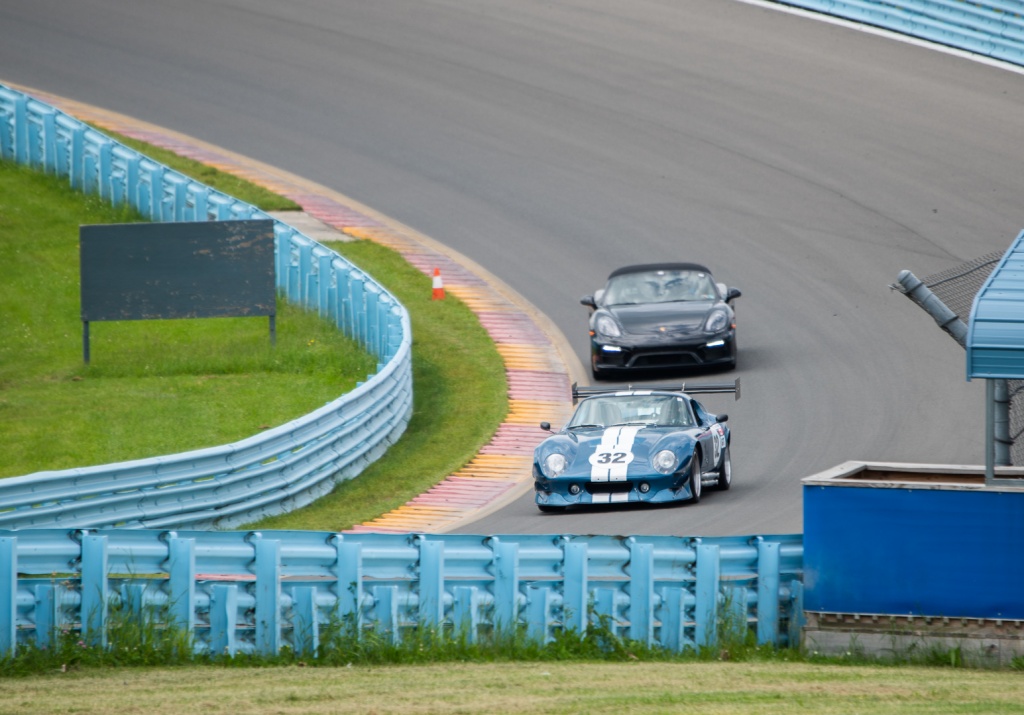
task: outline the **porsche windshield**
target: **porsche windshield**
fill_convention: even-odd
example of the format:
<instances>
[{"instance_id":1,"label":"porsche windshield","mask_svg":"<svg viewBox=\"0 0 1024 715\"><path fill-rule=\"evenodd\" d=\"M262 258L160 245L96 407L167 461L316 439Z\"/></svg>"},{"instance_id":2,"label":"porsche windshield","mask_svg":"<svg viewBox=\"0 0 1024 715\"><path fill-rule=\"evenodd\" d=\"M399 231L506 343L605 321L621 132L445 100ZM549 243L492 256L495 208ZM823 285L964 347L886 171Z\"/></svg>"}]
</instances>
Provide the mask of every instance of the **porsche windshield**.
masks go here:
<instances>
[{"instance_id":1,"label":"porsche windshield","mask_svg":"<svg viewBox=\"0 0 1024 715\"><path fill-rule=\"evenodd\" d=\"M649 303L661 303L681 301L701 301L714 300L718 298L714 283L710 275L704 272L688 270L655 270L651 271L623 274L612 277L609 281L601 302L606 305L615 305Z\"/></svg>"},{"instance_id":2,"label":"porsche windshield","mask_svg":"<svg viewBox=\"0 0 1024 715\"><path fill-rule=\"evenodd\" d=\"M691 427L695 423L683 397L671 395L609 395L589 398L580 403L567 428L590 427L605 427L628 424L655 426Z\"/></svg>"}]
</instances>

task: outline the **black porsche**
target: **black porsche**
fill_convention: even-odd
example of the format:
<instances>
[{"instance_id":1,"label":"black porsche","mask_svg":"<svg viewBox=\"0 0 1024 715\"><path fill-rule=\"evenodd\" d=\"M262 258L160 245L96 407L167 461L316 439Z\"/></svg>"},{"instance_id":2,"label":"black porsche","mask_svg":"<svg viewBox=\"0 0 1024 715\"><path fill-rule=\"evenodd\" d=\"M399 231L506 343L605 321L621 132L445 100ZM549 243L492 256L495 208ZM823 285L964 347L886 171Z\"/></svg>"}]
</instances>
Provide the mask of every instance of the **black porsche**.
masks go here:
<instances>
[{"instance_id":1,"label":"black porsche","mask_svg":"<svg viewBox=\"0 0 1024 715\"><path fill-rule=\"evenodd\" d=\"M735 367L737 358L735 313L730 303L741 295L740 290L716 282L708 268L697 263L658 263L622 267L610 273L605 287L581 299L581 303L590 308L591 366L594 379L605 379L625 371L662 370L715 366L730 369Z\"/></svg>"}]
</instances>

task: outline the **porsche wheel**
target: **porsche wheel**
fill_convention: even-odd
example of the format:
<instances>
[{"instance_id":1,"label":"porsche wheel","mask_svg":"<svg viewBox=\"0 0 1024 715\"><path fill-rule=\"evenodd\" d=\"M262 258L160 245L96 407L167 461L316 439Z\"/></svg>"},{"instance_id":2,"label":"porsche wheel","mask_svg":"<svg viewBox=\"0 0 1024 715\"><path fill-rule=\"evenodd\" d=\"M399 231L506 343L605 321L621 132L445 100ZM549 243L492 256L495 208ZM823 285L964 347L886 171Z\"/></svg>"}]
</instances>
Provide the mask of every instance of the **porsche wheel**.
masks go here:
<instances>
[{"instance_id":1,"label":"porsche wheel","mask_svg":"<svg viewBox=\"0 0 1024 715\"><path fill-rule=\"evenodd\" d=\"M700 501L702 489L702 473L699 455L696 451L692 458L692 463L690 480L691 488L691 497L688 503L695 504Z\"/></svg>"},{"instance_id":2,"label":"porsche wheel","mask_svg":"<svg viewBox=\"0 0 1024 715\"><path fill-rule=\"evenodd\" d=\"M719 474L716 485L716 489L720 491L724 491L729 489L731 485L732 473L730 450L728 446L723 451L719 470Z\"/></svg>"}]
</instances>

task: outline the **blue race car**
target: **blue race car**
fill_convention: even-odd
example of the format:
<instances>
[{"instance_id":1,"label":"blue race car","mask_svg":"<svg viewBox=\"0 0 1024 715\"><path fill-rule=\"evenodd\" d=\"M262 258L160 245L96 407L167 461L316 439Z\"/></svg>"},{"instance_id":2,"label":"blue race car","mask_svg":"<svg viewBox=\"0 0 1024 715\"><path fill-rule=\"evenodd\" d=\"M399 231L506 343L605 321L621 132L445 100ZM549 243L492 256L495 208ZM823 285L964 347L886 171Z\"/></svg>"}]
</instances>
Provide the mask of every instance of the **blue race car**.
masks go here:
<instances>
[{"instance_id":1,"label":"blue race car","mask_svg":"<svg viewBox=\"0 0 1024 715\"><path fill-rule=\"evenodd\" d=\"M638 502L654 504L677 501L698 502L705 487L726 491L731 486L732 470L730 454L731 434L725 414L711 414L691 395L699 393L734 393L739 400L739 379L733 383L707 384L686 390L685 384L678 387L624 388L573 388L573 398L579 402L573 416L559 432L554 432L535 449L533 469L537 507L544 512L562 511L570 506ZM542 422L541 429L551 432L550 423Z\"/></svg>"}]
</instances>

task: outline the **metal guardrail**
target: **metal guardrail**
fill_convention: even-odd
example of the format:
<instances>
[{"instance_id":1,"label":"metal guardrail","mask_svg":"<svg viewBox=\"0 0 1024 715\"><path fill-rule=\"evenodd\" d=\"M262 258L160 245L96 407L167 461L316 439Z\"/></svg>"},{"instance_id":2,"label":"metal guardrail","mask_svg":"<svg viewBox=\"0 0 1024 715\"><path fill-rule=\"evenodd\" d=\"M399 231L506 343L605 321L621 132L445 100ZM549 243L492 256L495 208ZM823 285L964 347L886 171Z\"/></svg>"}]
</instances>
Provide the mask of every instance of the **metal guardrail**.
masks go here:
<instances>
[{"instance_id":1,"label":"metal guardrail","mask_svg":"<svg viewBox=\"0 0 1024 715\"><path fill-rule=\"evenodd\" d=\"M545 642L560 630L582 633L598 620L616 636L676 651L717 644L721 628L751 629L759 643L797 646L803 617L802 536L715 537L518 535L514 536L354 534L315 532L248 532L32 529L0 532L0 658L30 643L44 648L63 630L79 631L86 643L104 644L112 612L190 634L196 652L277 654L284 646L304 655L316 652L327 623L346 622L399 643L412 628L452 629L474 642L486 633L524 631L531 640Z\"/></svg>"},{"instance_id":2,"label":"metal guardrail","mask_svg":"<svg viewBox=\"0 0 1024 715\"><path fill-rule=\"evenodd\" d=\"M69 178L71 185L115 203L129 203L154 221L194 221L247 219L275 220L276 287L289 301L315 311L329 319L378 358L377 372L353 391L296 420L233 444L148 459L0 479L0 528L119 526L133 528L229 528L306 505L329 491L337 481L357 475L404 432L412 411L411 329L407 310L374 280L333 251L248 204L203 185L127 147L50 106L0 84L0 157Z\"/></svg>"},{"instance_id":3,"label":"metal guardrail","mask_svg":"<svg viewBox=\"0 0 1024 715\"><path fill-rule=\"evenodd\" d=\"M781 4L790 5L882 28L1019 65L1024 65L1024 0L988 0L977 2L958 0L904 0L889 2L873 2L869 0L773 0Z\"/></svg>"}]
</instances>

